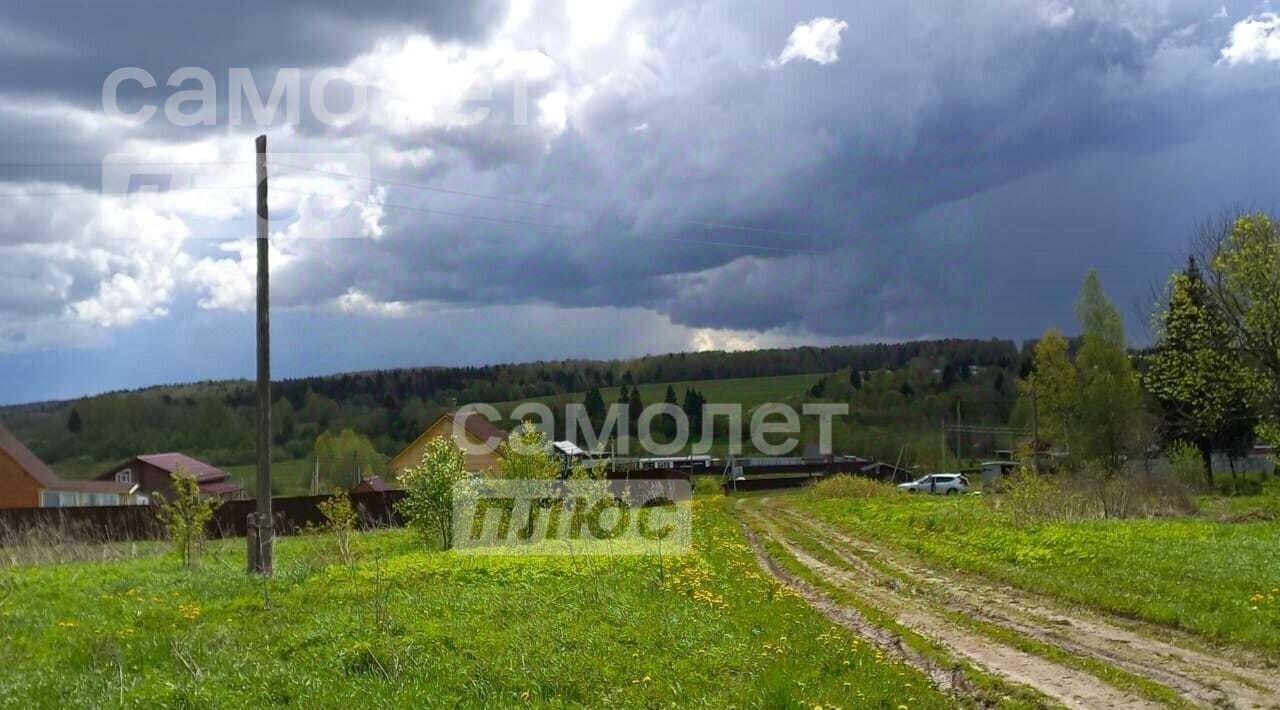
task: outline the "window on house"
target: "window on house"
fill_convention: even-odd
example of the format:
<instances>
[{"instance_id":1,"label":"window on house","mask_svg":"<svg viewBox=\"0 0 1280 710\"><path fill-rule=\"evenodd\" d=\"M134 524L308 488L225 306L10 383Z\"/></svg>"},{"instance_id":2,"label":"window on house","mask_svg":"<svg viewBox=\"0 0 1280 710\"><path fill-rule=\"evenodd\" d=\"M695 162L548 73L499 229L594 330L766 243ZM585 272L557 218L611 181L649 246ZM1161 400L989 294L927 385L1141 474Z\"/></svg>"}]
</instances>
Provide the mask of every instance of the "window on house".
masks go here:
<instances>
[{"instance_id":1,"label":"window on house","mask_svg":"<svg viewBox=\"0 0 1280 710\"><path fill-rule=\"evenodd\" d=\"M126 468L116 473L115 478L116 482L125 483L133 483L132 472L130 468Z\"/></svg>"},{"instance_id":2,"label":"window on house","mask_svg":"<svg viewBox=\"0 0 1280 710\"><path fill-rule=\"evenodd\" d=\"M52 508L59 507L59 497L57 492L43 491L41 494L41 507Z\"/></svg>"}]
</instances>

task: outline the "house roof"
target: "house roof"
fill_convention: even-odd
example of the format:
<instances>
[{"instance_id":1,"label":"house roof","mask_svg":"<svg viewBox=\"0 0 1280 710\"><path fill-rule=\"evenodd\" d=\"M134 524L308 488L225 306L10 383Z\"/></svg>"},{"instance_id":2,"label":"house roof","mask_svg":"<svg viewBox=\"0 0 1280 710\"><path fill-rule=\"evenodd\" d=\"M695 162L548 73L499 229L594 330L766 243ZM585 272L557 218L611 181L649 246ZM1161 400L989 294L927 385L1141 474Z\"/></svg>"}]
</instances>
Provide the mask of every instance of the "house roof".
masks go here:
<instances>
[{"instance_id":1,"label":"house roof","mask_svg":"<svg viewBox=\"0 0 1280 710\"><path fill-rule=\"evenodd\" d=\"M179 468L188 473L194 475L197 481L202 483L223 480L229 476L226 472L207 463L181 453L171 452L165 453L138 455L136 459L172 474L176 472Z\"/></svg>"},{"instance_id":2,"label":"house roof","mask_svg":"<svg viewBox=\"0 0 1280 710\"><path fill-rule=\"evenodd\" d=\"M380 493L392 490L391 486L381 477L376 475L364 479L352 488L352 492L371 492Z\"/></svg>"},{"instance_id":3,"label":"house roof","mask_svg":"<svg viewBox=\"0 0 1280 710\"><path fill-rule=\"evenodd\" d=\"M119 493L126 494L132 492L137 487L131 484L108 481L66 479L60 476L31 451L4 426L0 424L0 450L10 458L32 478L41 488L68 491L96 493Z\"/></svg>"},{"instance_id":4,"label":"house roof","mask_svg":"<svg viewBox=\"0 0 1280 710\"><path fill-rule=\"evenodd\" d=\"M495 425L484 416L474 411L469 411L462 422L464 429L473 436L482 441L493 439L504 440L508 437L509 433ZM435 427L443 421L453 420L458 414L458 410L449 410L443 414L426 427L420 435L392 458L390 462L393 466L397 465L401 458L416 447Z\"/></svg>"},{"instance_id":5,"label":"house roof","mask_svg":"<svg viewBox=\"0 0 1280 710\"><path fill-rule=\"evenodd\" d=\"M486 441L491 438L506 439L508 432L494 425L490 420L476 412L468 412L464 420L463 425L468 432L482 440ZM447 412L442 418L453 418L457 416L457 410Z\"/></svg>"}]
</instances>

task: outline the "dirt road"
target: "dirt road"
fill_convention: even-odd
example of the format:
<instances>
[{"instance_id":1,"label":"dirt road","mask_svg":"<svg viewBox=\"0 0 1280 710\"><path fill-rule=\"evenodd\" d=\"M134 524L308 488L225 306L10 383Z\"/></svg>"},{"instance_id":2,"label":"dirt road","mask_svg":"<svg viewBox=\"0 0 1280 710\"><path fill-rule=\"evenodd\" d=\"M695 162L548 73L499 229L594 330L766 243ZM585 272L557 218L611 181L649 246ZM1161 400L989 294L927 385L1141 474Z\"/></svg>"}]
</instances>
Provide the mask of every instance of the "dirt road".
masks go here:
<instances>
[{"instance_id":1,"label":"dirt road","mask_svg":"<svg viewBox=\"0 0 1280 710\"><path fill-rule=\"evenodd\" d=\"M937 686L985 705L987 701L969 675L984 674L1038 693L1049 703L1076 708L1217 707L1248 708L1280 708L1280 672L1245 652L1213 650L1199 640L1165 629L1069 607L1050 598L930 566L902 550L857 537L788 507L784 497L739 500L736 508L761 566L836 622L925 673ZM914 636L915 645L938 649L925 653L902 641L902 628Z\"/></svg>"}]
</instances>

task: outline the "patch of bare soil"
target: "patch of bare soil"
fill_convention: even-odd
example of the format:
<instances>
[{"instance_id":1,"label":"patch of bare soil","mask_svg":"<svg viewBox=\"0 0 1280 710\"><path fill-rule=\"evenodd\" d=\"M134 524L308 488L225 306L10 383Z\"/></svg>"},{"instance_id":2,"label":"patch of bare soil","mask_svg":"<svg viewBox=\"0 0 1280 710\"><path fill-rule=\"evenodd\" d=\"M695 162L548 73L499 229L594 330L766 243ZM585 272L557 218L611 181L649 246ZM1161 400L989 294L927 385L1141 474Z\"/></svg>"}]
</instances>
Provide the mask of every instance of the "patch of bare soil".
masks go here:
<instances>
[{"instance_id":1,"label":"patch of bare soil","mask_svg":"<svg viewBox=\"0 0 1280 710\"><path fill-rule=\"evenodd\" d=\"M756 518L764 533L802 564L831 583L895 618L898 623L990 674L1033 689L1068 708L1092 709L1099 708L1155 708L1159 705L1127 691L1114 687L1083 671L1025 652L962 627L910 599L902 597L896 590L861 569L856 573L829 565L814 557L790 541L769 521Z\"/></svg>"},{"instance_id":2,"label":"patch of bare soil","mask_svg":"<svg viewBox=\"0 0 1280 710\"><path fill-rule=\"evenodd\" d=\"M1092 657L1175 690L1188 701L1204 706L1247 708L1280 708L1280 673L1267 668L1264 660L1242 651L1217 653L1203 645L1169 630L1073 608L1052 599L1008 586L929 567L902 552L855 537L784 507L770 507L770 512L792 525L797 525L833 555L879 584L915 592L950 611L959 612L1080 656ZM866 560L874 559L880 567L891 570L892 575L880 571Z\"/></svg>"}]
</instances>

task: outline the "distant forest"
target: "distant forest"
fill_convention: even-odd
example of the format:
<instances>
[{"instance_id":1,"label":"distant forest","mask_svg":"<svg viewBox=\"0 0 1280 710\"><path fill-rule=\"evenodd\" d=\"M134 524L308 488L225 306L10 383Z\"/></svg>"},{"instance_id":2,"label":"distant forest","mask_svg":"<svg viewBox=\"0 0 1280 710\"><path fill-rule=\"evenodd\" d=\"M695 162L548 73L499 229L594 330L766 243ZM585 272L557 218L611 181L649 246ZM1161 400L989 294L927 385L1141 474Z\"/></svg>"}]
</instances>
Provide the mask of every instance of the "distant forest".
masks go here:
<instances>
[{"instance_id":1,"label":"distant forest","mask_svg":"<svg viewBox=\"0 0 1280 710\"><path fill-rule=\"evenodd\" d=\"M854 393L866 373L900 372L874 389L888 389L916 427L931 422L935 430L941 413L955 410L957 397L939 397L949 390L966 384L974 373L982 373L982 396L963 396L967 421L1005 422L1016 399L1016 380L1029 364L1029 350L1010 340L948 340L727 352L678 353L612 361L569 360L468 367L429 367L372 371L283 380L273 383L275 457L280 460L308 457L319 434L351 429L368 438L383 454L391 454L420 433L423 427L448 408L474 402L504 403L537 398L566 401L596 388L663 383L816 374L808 399L843 399L852 403L852 418L860 411L884 419L859 404ZM103 464L145 452L182 450L225 466L253 461L254 387L246 380L156 387L100 395L77 400L0 408L0 418L38 454L68 474L88 474ZM894 410L893 402L877 402L876 408Z\"/></svg>"}]
</instances>

